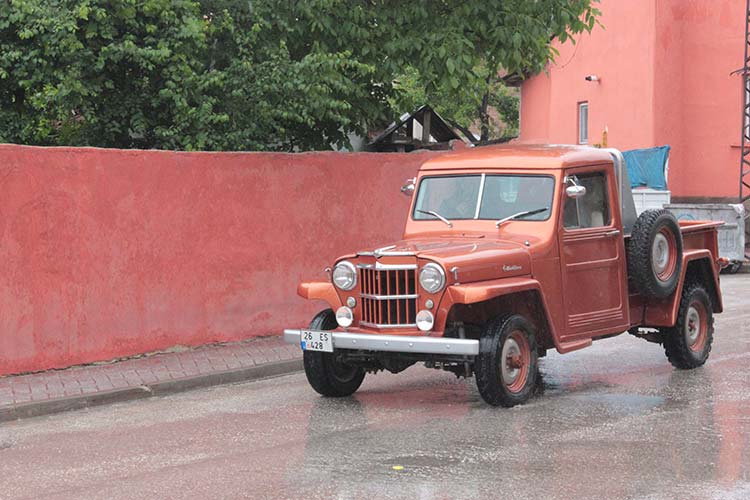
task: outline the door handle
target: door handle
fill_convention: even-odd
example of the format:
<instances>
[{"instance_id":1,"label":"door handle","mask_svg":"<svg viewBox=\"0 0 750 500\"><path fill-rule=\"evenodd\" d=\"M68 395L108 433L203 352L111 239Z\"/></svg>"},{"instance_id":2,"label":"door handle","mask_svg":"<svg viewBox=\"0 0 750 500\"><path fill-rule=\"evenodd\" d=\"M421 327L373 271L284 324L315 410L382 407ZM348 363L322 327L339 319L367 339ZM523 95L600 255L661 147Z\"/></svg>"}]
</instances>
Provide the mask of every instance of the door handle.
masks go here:
<instances>
[{"instance_id":1,"label":"door handle","mask_svg":"<svg viewBox=\"0 0 750 500\"><path fill-rule=\"evenodd\" d=\"M604 233L605 236L608 237L614 237L620 235L620 230L615 229Z\"/></svg>"}]
</instances>

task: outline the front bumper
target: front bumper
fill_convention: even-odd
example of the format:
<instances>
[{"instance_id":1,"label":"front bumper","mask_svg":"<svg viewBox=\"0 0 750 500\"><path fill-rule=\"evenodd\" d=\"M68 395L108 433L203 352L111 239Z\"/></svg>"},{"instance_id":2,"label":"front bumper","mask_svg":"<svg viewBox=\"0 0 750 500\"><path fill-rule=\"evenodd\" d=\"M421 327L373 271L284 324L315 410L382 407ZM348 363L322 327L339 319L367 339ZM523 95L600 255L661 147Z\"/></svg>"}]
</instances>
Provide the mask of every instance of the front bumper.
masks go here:
<instances>
[{"instance_id":1,"label":"front bumper","mask_svg":"<svg viewBox=\"0 0 750 500\"><path fill-rule=\"evenodd\" d=\"M412 353L427 354L444 354L473 356L479 354L479 341L471 339L460 339L440 337L422 337L391 335L350 333L333 331L332 335L334 349L344 349ZM284 341L290 344L300 345L301 329L284 329Z\"/></svg>"}]
</instances>

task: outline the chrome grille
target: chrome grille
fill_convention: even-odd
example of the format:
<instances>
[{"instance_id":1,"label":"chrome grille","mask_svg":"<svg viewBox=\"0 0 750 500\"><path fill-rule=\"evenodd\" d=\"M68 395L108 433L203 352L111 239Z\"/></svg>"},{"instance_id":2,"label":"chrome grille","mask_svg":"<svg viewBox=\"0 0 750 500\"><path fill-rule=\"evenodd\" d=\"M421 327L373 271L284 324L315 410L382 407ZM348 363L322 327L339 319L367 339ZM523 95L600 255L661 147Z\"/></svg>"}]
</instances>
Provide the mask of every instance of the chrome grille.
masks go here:
<instances>
[{"instance_id":1,"label":"chrome grille","mask_svg":"<svg viewBox=\"0 0 750 500\"><path fill-rule=\"evenodd\" d=\"M416 326L417 293L416 288L416 265L378 265L378 267L372 266L360 266L360 278L362 314L361 325L382 328L411 327Z\"/></svg>"}]
</instances>

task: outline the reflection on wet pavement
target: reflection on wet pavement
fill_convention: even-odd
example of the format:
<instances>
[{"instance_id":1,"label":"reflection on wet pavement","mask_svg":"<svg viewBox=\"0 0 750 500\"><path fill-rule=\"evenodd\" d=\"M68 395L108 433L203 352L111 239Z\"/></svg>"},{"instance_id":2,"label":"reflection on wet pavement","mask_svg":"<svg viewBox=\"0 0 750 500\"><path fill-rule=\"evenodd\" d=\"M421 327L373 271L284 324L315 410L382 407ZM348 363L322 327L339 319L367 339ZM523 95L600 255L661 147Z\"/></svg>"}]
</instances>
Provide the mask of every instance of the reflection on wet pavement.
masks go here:
<instances>
[{"instance_id":1,"label":"reflection on wet pavement","mask_svg":"<svg viewBox=\"0 0 750 500\"><path fill-rule=\"evenodd\" d=\"M592 348L562 356L551 352L541 363L542 383L529 404L511 409L490 408L482 402L472 381L458 380L452 375L415 366L400 375L381 374L369 377L354 398L321 399L308 388L303 374L19 422L0 428L0 479L5 479L2 497L95 498L217 497L358 499L363 498L472 499L479 498L548 499L749 499L750 490L750 314L744 312L750 276L724 279L727 312L717 318L715 346L707 366L693 371L676 371L668 364L660 347L626 335L596 343Z\"/></svg>"},{"instance_id":2,"label":"reflection on wet pavement","mask_svg":"<svg viewBox=\"0 0 750 500\"><path fill-rule=\"evenodd\" d=\"M302 470L315 470L320 480L309 482L287 477L288 490L316 497L334 496L346 498L377 497L398 483L398 496L420 498L480 498L486 496L528 498L750 498L750 411L747 339L747 321L741 318L742 328L735 328L737 320L726 314L717 323L717 340L711 362L702 369L687 372L672 370L659 347L625 336L602 343L590 350L563 356L552 354L542 361L542 383L537 397L525 406L502 411L483 406L471 384L443 378L439 385L402 383L380 389L367 387L343 408L321 399L315 401L309 414L308 433L321 422L341 421L355 427L350 433L332 429L323 440L307 440ZM404 466L397 474L392 465Z\"/></svg>"}]
</instances>

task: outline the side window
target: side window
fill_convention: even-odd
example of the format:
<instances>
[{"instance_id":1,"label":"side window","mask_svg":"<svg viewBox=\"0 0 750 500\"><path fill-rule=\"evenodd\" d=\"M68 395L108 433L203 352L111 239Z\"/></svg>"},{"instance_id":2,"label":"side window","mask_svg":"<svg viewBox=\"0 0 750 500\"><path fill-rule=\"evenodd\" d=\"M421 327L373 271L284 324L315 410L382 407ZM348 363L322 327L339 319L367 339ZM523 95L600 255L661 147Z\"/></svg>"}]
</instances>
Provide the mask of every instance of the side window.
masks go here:
<instances>
[{"instance_id":1,"label":"side window","mask_svg":"<svg viewBox=\"0 0 750 500\"><path fill-rule=\"evenodd\" d=\"M586 195L576 199L566 197L563 212L563 223L565 229L577 229L606 226L610 224L610 216L609 201L606 176L604 172L597 172L574 176L575 181L586 188Z\"/></svg>"}]
</instances>

